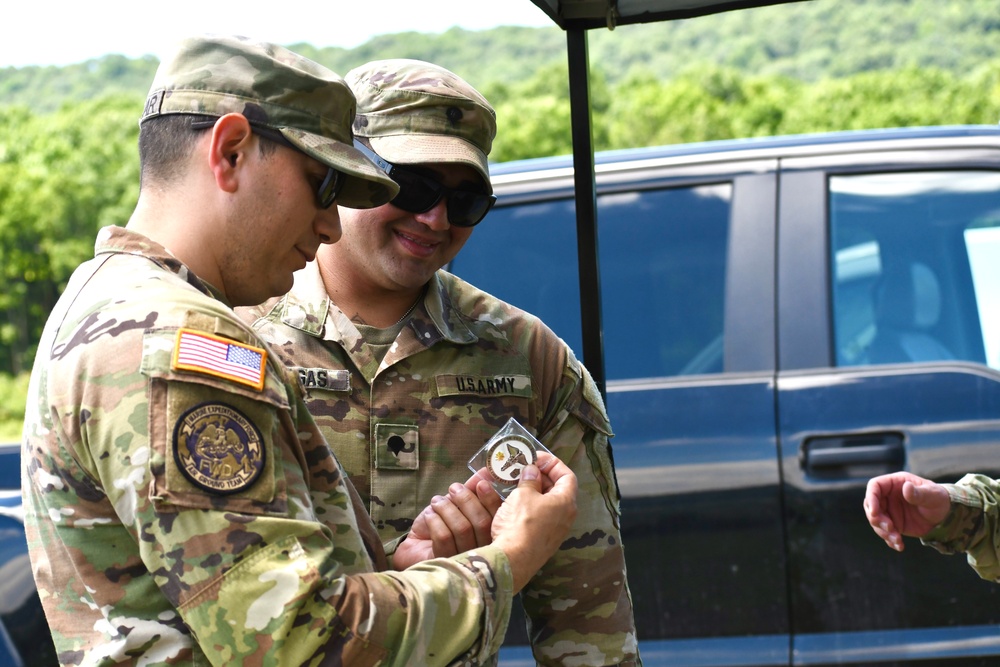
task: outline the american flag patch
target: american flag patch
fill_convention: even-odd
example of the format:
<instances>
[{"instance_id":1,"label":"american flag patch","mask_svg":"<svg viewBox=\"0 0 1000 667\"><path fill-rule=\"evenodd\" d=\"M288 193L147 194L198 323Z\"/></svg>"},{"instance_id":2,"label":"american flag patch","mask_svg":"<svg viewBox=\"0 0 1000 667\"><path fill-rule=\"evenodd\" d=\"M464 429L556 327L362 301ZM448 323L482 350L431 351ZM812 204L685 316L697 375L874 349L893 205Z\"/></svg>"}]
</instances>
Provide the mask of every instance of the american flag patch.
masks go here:
<instances>
[{"instance_id":1,"label":"american flag patch","mask_svg":"<svg viewBox=\"0 0 1000 667\"><path fill-rule=\"evenodd\" d=\"M179 329L171 368L202 373L248 385L260 391L264 386L265 368L267 354L266 350L208 334L188 329Z\"/></svg>"}]
</instances>

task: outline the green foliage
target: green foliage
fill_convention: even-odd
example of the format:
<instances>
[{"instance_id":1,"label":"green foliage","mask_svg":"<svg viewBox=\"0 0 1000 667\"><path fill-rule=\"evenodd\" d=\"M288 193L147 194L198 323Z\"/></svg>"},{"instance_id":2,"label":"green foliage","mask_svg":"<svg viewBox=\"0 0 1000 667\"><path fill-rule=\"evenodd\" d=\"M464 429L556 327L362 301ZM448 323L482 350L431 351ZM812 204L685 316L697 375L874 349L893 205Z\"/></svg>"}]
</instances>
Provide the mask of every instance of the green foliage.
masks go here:
<instances>
[{"instance_id":1,"label":"green foliage","mask_svg":"<svg viewBox=\"0 0 1000 667\"><path fill-rule=\"evenodd\" d=\"M526 112L527 107L517 100L512 100L501 103L496 107L498 115L498 137L491 155L496 161L505 161L522 157L530 157L565 154L572 151L572 141L570 131L570 112L568 100L551 95L533 98L530 103L530 113Z\"/></svg>"},{"instance_id":2,"label":"green foliage","mask_svg":"<svg viewBox=\"0 0 1000 667\"><path fill-rule=\"evenodd\" d=\"M38 115L20 107L0 108L0 279L5 287L0 293L0 371L17 373L29 367L43 322L76 265L93 255L93 243L98 229L109 224L123 224L129 218L138 194L137 122L143 101L124 96L113 96L72 105L68 104L52 114Z\"/></svg>"},{"instance_id":3,"label":"green foliage","mask_svg":"<svg viewBox=\"0 0 1000 667\"><path fill-rule=\"evenodd\" d=\"M294 45L290 48L342 74L371 60L385 58L413 58L437 63L474 83L479 89L494 83L516 83L530 76L537 70L556 64L565 64L565 34L556 27L530 28L506 26L483 31L471 31L456 27L439 34L428 34L409 32L378 36L351 50L335 47L317 48Z\"/></svg>"},{"instance_id":4,"label":"green foliage","mask_svg":"<svg viewBox=\"0 0 1000 667\"><path fill-rule=\"evenodd\" d=\"M530 79L510 84L494 84L481 90L491 102L497 113L498 124L497 137L490 155L491 160L500 162L531 157L541 157L568 153L572 151L571 121L567 64L553 64L539 69ZM593 141L597 151L611 147L607 124L599 121L610 112L615 94L599 71L591 74L589 94L593 129Z\"/></svg>"},{"instance_id":5,"label":"green foliage","mask_svg":"<svg viewBox=\"0 0 1000 667\"><path fill-rule=\"evenodd\" d=\"M997 58L1000 47L1000 7L995 0L810 0L676 21L617 27L616 31L594 30L590 40L592 61L602 68L612 84L627 77L635 65L642 65L663 81L674 77L694 62L736 70L745 75L782 75L805 81L851 76L860 72L911 67L932 67L957 72L970 72L984 61Z\"/></svg>"},{"instance_id":6,"label":"green foliage","mask_svg":"<svg viewBox=\"0 0 1000 667\"><path fill-rule=\"evenodd\" d=\"M996 123L998 110L996 91L982 85L981 74L962 78L938 69L909 67L897 71L863 73L849 78L825 80L803 90L801 101L790 109L787 121L781 128L783 133L807 132L846 129L975 123Z\"/></svg>"},{"instance_id":7,"label":"green foliage","mask_svg":"<svg viewBox=\"0 0 1000 667\"><path fill-rule=\"evenodd\" d=\"M0 443L13 442L20 440L25 409L29 377L29 373L25 372L15 376L0 373Z\"/></svg>"},{"instance_id":8,"label":"green foliage","mask_svg":"<svg viewBox=\"0 0 1000 667\"><path fill-rule=\"evenodd\" d=\"M916 68L931 68L964 74L1000 57L1000 6L996 0L810 0L681 20L591 30L588 34L592 70L614 87L642 70L662 82L672 81L694 64L734 70L744 76L782 76L805 82L848 77L863 72ZM497 84L519 84L541 70L566 63L566 35L554 25L542 28L502 27L476 32L455 27L438 34L408 32L378 36L352 49L297 43L290 47L341 74L372 59L390 57L416 58L435 62L463 76L481 89ZM116 54L66 67L0 68L0 100L42 112L54 110L65 100L78 102L121 91L144 98L157 63L152 56L131 60Z\"/></svg>"},{"instance_id":9,"label":"green foliage","mask_svg":"<svg viewBox=\"0 0 1000 667\"><path fill-rule=\"evenodd\" d=\"M978 122L993 124L1000 120L1000 59L994 57L993 61L988 61L970 73L966 78L970 89L978 93L977 99L968 101L967 105L969 117L978 119Z\"/></svg>"},{"instance_id":10,"label":"green foliage","mask_svg":"<svg viewBox=\"0 0 1000 667\"><path fill-rule=\"evenodd\" d=\"M521 82L495 85L483 91L496 110L498 122L497 138L491 153L491 159L500 162L526 156L553 155L571 152L572 148L567 66L554 64L538 70L533 77Z\"/></svg>"},{"instance_id":11,"label":"green foliage","mask_svg":"<svg viewBox=\"0 0 1000 667\"><path fill-rule=\"evenodd\" d=\"M784 77L744 77L734 70L708 66L701 66L692 69L665 85L646 73L624 81L614 100L609 116L611 145L616 148L634 147L744 137L773 135L779 133L786 113L793 106L799 84Z\"/></svg>"},{"instance_id":12,"label":"green foliage","mask_svg":"<svg viewBox=\"0 0 1000 667\"><path fill-rule=\"evenodd\" d=\"M123 94L141 99L145 97L158 64L157 59L152 56L135 59L130 59L120 55L108 55L103 57L64 67L48 66L44 67L0 68L0 99L8 104L25 106L35 112L44 113L55 111L65 102L73 104L117 94Z\"/></svg>"}]
</instances>

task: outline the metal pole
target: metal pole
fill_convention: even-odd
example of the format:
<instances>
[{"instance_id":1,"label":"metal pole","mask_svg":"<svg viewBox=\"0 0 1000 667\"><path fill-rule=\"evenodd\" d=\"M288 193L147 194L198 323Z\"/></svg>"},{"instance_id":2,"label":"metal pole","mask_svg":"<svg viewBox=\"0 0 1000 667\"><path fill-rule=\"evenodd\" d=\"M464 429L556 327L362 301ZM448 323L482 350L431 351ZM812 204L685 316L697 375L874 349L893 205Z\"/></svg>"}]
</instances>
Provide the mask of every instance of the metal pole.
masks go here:
<instances>
[{"instance_id":1,"label":"metal pole","mask_svg":"<svg viewBox=\"0 0 1000 667\"><path fill-rule=\"evenodd\" d=\"M606 391L598 250L596 195L589 81L589 59L586 30L570 28L567 32L567 43L569 74L577 232L583 354L583 362L593 377L602 395L606 400Z\"/></svg>"}]
</instances>

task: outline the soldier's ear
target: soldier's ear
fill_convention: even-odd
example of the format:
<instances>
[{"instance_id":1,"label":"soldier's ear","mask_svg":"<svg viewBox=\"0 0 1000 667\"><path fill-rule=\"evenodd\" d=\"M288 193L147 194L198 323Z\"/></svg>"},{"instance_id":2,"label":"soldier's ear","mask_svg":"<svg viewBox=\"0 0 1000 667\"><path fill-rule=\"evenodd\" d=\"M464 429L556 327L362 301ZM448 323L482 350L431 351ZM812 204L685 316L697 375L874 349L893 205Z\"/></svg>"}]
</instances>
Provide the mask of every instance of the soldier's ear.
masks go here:
<instances>
[{"instance_id":1,"label":"soldier's ear","mask_svg":"<svg viewBox=\"0 0 1000 667\"><path fill-rule=\"evenodd\" d=\"M238 189L240 177L253 136L251 127L247 119L242 114L230 113L219 118L212 129L208 160L217 185L223 191L233 193Z\"/></svg>"}]
</instances>

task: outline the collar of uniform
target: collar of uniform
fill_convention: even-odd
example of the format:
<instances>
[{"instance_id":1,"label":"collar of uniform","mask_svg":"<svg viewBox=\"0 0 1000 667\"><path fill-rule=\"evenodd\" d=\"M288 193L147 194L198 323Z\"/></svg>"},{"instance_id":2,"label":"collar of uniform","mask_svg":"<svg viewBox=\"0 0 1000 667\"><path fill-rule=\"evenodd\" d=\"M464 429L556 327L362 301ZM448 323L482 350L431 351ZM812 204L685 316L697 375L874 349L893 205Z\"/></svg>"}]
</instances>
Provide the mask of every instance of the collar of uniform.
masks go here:
<instances>
[{"instance_id":1,"label":"collar of uniform","mask_svg":"<svg viewBox=\"0 0 1000 667\"><path fill-rule=\"evenodd\" d=\"M197 277L193 272L162 245L137 232L118 226L106 226L99 231L95 243L95 257L104 254L130 254L144 257L177 275L190 285L207 295L229 305L223 294L213 286Z\"/></svg>"},{"instance_id":2,"label":"collar of uniform","mask_svg":"<svg viewBox=\"0 0 1000 667\"><path fill-rule=\"evenodd\" d=\"M351 321L329 299L316 261L309 263L306 268L296 273L292 290L284 297L281 314L282 323L317 338L342 339L350 338L341 328ZM432 277L424 296L424 308L431 323L443 339L458 344L468 344L479 339L468 326L463 315L450 299L446 278L455 279L443 271L439 271ZM413 319L420 318L422 314L419 309L414 312Z\"/></svg>"},{"instance_id":3,"label":"collar of uniform","mask_svg":"<svg viewBox=\"0 0 1000 667\"><path fill-rule=\"evenodd\" d=\"M331 304L321 277L317 261L307 263L305 268L295 273L292 290L282 299L281 323L315 337L321 337Z\"/></svg>"},{"instance_id":4,"label":"collar of uniform","mask_svg":"<svg viewBox=\"0 0 1000 667\"><path fill-rule=\"evenodd\" d=\"M460 344L469 344L478 340L478 336L469 328L467 317L457 305L452 297L452 290L458 288L459 282L455 276L443 270L439 270L432 277L427 289L424 303L427 312L434 325L443 337L453 343Z\"/></svg>"}]
</instances>

